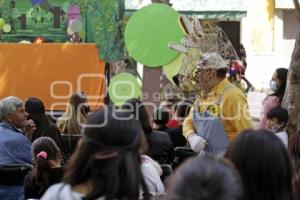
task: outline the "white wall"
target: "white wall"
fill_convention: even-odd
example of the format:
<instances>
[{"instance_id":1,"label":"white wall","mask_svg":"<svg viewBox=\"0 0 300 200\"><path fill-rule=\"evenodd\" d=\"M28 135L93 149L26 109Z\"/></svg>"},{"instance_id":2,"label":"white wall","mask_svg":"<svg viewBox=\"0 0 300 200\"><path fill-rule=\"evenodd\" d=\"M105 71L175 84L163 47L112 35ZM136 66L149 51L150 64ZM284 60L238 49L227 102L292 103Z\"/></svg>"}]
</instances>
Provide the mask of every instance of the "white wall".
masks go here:
<instances>
[{"instance_id":1,"label":"white wall","mask_svg":"<svg viewBox=\"0 0 300 200\"><path fill-rule=\"evenodd\" d=\"M280 67L289 68L293 46L294 46L295 39L283 39L283 30L284 26L283 17L283 10L276 9L274 17L274 47L273 51L257 52L253 51L251 44L251 19L248 15L241 20L241 43L243 43L246 49L248 66L246 73L247 77L257 90L261 91L263 88L265 92L269 87L269 82L275 69Z\"/></svg>"}]
</instances>

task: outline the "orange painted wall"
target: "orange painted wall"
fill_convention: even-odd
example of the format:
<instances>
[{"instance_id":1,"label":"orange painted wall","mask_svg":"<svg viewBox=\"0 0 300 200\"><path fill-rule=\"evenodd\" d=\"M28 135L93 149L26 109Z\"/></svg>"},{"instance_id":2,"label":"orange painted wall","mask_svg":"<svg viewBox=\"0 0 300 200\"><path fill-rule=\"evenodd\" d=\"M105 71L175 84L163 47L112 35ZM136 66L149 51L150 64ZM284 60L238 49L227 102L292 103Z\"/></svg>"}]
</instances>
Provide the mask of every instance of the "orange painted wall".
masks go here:
<instances>
[{"instance_id":1,"label":"orange painted wall","mask_svg":"<svg viewBox=\"0 0 300 200\"><path fill-rule=\"evenodd\" d=\"M57 44L53 43L35 44L4 44L3 42L0 46L0 98L8 96L16 96L24 100L28 97L33 96L40 98L45 104L47 110L64 110L67 102L71 94L77 91L83 91L87 94L89 103L94 109L101 105L104 99L105 91L105 86L104 69L105 63L98 60L98 53L95 44Z\"/></svg>"}]
</instances>

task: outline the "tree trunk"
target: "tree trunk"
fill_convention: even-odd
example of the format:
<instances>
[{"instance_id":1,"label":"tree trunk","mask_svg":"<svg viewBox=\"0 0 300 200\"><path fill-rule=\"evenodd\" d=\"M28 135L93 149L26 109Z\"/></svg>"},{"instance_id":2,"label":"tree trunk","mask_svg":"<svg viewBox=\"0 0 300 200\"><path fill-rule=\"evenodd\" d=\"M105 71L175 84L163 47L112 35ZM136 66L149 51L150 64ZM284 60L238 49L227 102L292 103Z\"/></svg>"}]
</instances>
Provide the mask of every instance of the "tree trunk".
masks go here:
<instances>
[{"instance_id":1,"label":"tree trunk","mask_svg":"<svg viewBox=\"0 0 300 200\"><path fill-rule=\"evenodd\" d=\"M21 30L26 30L26 23L27 25L26 18L26 14L22 14L19 19L20 19L21 25Z\"/></svg>"},{"instance_id":2,"label":"tree trunk","mask_svg":"<svg viewBox=\"0 0 300 200\"><path fill-rule=\"evenodd\" d=\"M300 130L300 32L298 32L298 33L293 52L289 69L287 82L285 94L282 105L288 110L289 114L289 121L287 125L286 131L287 131L289 135L293 134ZM295 7L296 14L298 21L299 25L300 23L300 9L298 0L293 0Z\"/></svg>"},{"instance_id":3,"label":"tree trunk","mask_svg":"<svg viewBox=\"0 0 300 200\"><path fill-rule=\"evenodd\" d=\"M60 18L62 14L63 16L64 12L59 8L61 7L54 7L50 9L50 11L53 15L53 28L60 28Z\"/></svg>"},{"instance_id":4,"label":"tree trunk","mask_svg":"<svg viewBox=\"0 0 300 200\"><path fill-rule=\"evenodd\" d=\"M142 91L143 93L142 100L147 103L146 106L148 114L149 114L150 118L153 116L154 106L158 107L160 100L161 102L161 97L160 97L163 85L162 81L163 75L162 67L153 68L145 66L143 68L143 72ZM164 3L168 5L170 5L169 0L152 0L152 3ZM147 105L148 104L152 104L152 107L151 105Z\"/></svg>"}]
</instances>

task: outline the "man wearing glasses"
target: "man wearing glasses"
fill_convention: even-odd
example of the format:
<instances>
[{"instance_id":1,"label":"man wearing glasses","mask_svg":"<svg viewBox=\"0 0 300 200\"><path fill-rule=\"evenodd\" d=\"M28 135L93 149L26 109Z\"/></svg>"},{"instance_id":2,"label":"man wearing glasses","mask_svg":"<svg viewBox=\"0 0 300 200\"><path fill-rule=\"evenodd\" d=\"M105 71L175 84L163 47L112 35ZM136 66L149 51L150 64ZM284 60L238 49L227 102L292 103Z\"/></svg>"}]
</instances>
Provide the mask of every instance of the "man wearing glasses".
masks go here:
<instances>
[{"instance_id":1,"label":"man wearing glasses","mask_svg":"<svg viewBox=\"0 0 300 200\"><path fill-rule=\"evenodd\" d=\"M192 149L198 153L211 153L222 156L225 152L229 142L237 136L242 131L246 129L252 128L252 124L248 108L247 100L242 91L228 81L226 77L228 64L226 62L218 53L212 52L203 53L203 58L197 63L196 76L201 92L196 99L192 108L188 116L183 123L183 134L188 140Z\"/></svg>"}]
</instances>

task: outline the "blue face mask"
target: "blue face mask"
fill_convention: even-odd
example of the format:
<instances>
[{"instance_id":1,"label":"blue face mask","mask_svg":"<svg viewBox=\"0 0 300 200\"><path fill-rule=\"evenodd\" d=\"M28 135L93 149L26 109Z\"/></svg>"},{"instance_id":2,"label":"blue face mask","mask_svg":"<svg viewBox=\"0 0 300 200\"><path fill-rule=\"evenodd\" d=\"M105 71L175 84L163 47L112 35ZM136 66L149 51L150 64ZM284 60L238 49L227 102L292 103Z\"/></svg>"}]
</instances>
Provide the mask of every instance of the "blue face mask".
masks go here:
<instances>
[{"instance_id":1,"label":"blue face mask","mask_svg":"<svg viewBox=\"0 0 300 200\"><path fill-rule=\"evenodd\" d=\"M270 80L270 84L269 82L270 85L270 89L274 92L276 92L277 88L276 82L274 80Z\"/></svg>"}]
</instances>

